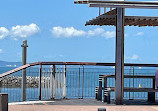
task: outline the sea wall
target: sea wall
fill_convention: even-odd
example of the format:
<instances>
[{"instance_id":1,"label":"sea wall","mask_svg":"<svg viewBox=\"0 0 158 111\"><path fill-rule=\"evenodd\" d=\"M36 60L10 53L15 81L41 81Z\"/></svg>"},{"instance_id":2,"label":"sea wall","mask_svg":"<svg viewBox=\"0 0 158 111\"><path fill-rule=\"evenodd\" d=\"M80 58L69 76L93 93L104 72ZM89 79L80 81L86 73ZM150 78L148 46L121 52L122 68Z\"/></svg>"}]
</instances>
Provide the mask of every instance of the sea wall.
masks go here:
<instances>
[{"instance_id":1,"label":"sea wall","mask_svg":"<svg viewBox=\"0 0 158 111\"><path fill-rule=\"evenodd\" d=\"M9 76L2 78L2 79L0 83L1 83L1 87L19 87L20 89L22 81L22 77L18 76ZM28 87L35 87L33 88L38 87L39 83L39 77L35 77L27 76L26 79L26 87L30 88ZM41 77L41 83L43 88L47 88L50 87L50 77ZM60 88L63 87L63 83L57 80L55 80L56 87Z\"/></svg>"},{"instance_id":2,"label":"sea wall","mask_svg":"<svg viewBox=\"0 0 158 111\"><path fill-rule=\"evenodd\" d=\"M1 83L2 87L21 87L22 79L22 77L16 76L8 76L4 78L1 80ZM29 87L38 87L39 79L39 77L33 77L27 76L26 79L26 86Z\"/></svg>"}]
</instances>

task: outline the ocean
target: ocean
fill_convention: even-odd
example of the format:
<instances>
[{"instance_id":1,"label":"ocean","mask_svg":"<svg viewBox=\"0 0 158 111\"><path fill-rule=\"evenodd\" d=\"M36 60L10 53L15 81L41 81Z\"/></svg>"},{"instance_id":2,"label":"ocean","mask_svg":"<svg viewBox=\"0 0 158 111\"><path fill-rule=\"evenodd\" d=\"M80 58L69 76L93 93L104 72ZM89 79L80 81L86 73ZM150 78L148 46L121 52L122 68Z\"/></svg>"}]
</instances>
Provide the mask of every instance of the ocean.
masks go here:
<instances>
[{"instance_id":1,"label":"ocean","mask_svg":"<svg viewBox=\"0 0 158 111\"><path fill-rule=\"evenodd\" d=\"M74 66L68 66L66 70L66 98L95 98L95 87L98 86L98 81L99 75L103 75L114 74L114 68L112 67L105 67L101 66L97 67L88 66L83 68L78 66L72 67ZM30 83L32 85L28 85L26 89L26 100L38 100L38 95L39 91L38 86L38 79L39 71L38 67L31 67L33 68L28 68L26 72L27 72L28 84ZM21 71L18 72L9 76L14 76L14 80L10 79L12 80L6 82L6 85L2 85L0 89L1 93L8 93L9 98L9 102L12 102L21 101L21 85L12 85L15 83L15 79L21 77ZM49 100L51 95L50 92L50 85L51 87L50 81L50 77L51 69L48 67L44 67L42 70L42 100ZM56 82L55 86L54 97L57 99L63 98L63 87L64 68L60 66L58 66L57 68L56 66L56 71L55 78ZM146 88L152 87L152 79L146 79L130 78L132 79L127 78L125 79L124 80L124 87L148 87ZM155 75L156 68L149 68L133 67L126 67L124 71L125 76L126 75ZM147 93L145 92L124 92L124 99L147 99ZM115 85L114 78L109 78L107 81L107 86L112 87L116 86ZM15 68L16 67L0 67L0 74ZM114 92L111 93L111 98L114 99ZM158 97L158 95L156 92L156 97ZM29 81L29 77L30 79L32 81Z\"/></svg>"}]
</instances>

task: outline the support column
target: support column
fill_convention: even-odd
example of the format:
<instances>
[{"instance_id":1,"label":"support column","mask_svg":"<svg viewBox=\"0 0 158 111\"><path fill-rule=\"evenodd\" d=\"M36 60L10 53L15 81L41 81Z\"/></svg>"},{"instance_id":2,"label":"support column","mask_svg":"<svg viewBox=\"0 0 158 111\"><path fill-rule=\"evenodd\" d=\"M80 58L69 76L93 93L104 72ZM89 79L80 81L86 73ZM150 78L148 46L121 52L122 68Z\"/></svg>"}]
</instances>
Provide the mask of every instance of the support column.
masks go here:
<instances>
[{"instance_id":1,"label":"support column","mask_svg":"<svg viewBox=\"0 0 158 111\"><path fill-rule=\"evenodd\" d=\"M25 101L26 99L26 69L23 69L22 72L22 84L21 97L21 101ZM27 54L27 49L28 45L27 44L27 40L23 40L23 44L21 45L22 49L22 65L25 65L26 64Z\"/></svg>"},{"instance_id":2,"label":"support column","mask_svg":"<svg viewBox=\"0 0 158 111\"><path fill-rule=\"evenodd\" d=\"M122 8L117 8L116 11L116 44L115 61L116 65L115 66L115 103L118 105L122 105L123 103L123 86L124 80L123 82L124 78L124 9Z\"/></svg>"},{"instance_id":3,"label":"support column","mask_svg":"<svg viewBox=\"0 0 158 111\"><path fill-rule=\"evenodd\" d=\"M41 100L41 83L42 71L42 65L39 65L39 87L38 85L39 89L39 100Z\"/></svg>"}]
</instances>

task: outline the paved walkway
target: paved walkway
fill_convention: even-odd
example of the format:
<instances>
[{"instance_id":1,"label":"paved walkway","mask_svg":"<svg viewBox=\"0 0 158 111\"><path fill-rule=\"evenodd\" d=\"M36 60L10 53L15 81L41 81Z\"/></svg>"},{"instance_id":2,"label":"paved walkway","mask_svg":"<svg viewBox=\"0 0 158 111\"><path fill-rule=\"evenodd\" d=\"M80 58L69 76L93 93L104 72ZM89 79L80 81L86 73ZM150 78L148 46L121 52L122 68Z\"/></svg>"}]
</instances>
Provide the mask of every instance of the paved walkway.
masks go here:
<instances>
[{"instance_id":1,"label":"paved walkway","mask_svg":"<svg viewBox=\"0 0 158 111\"><path fill-rule=\"evenodd\" d=\"M98 108L106 108L106 111L158 111L158 105L125 105L117 106L113 104L108 105L99 101L85 99L81 100L76 99L72 100L67 100L49 101L45 101L29 102L17 103L13 103L9 104L9 111L98 111Z\"/></svg>"},{"instance_id":2,"label":"paved walkway","mask_svg":"<svg viewBox=\"0 0 158 111\"><path fill-rule=\"evenodd\" d=\"M80 106L64 105L13 105L15 106L11 105L9 107L9 111L97 111L97 109L102 107L106 108L107 111L158 111L158 106Z\"/></svg>"}]
</instances>

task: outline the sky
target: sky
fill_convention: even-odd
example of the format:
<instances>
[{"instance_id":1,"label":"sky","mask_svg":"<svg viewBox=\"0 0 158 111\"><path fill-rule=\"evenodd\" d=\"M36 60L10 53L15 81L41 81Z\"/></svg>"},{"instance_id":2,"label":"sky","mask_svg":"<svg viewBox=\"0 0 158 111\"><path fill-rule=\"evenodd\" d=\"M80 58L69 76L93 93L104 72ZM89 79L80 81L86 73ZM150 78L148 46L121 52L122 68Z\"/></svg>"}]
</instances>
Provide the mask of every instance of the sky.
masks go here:
<instances>
[{"instance_id":1,"label":"sky","mask_svg":"<svg viewBox=\"0 0 158 111\"><path fill-rule=\"evenodd\" d=\"M28 42L27 62L48 61L59 61L98 62L115 62L115 26L85 26L84 24L89 20L98 16L98 8L90 8L86 5L79 5L73 4L73 0L1 0L0 15L0 60L14 62L18 61L19 63L21 60L21 54L22 50L21 48L22 40L27 40ZM130 27L126 26L125 29L125 62L132 63L158 63L158 53L157 49L158 45L158 27ZM157 10L151 9L126 9L125 12L126 15L145 16L158 16Z\"/></svg>"}]
</instances>

